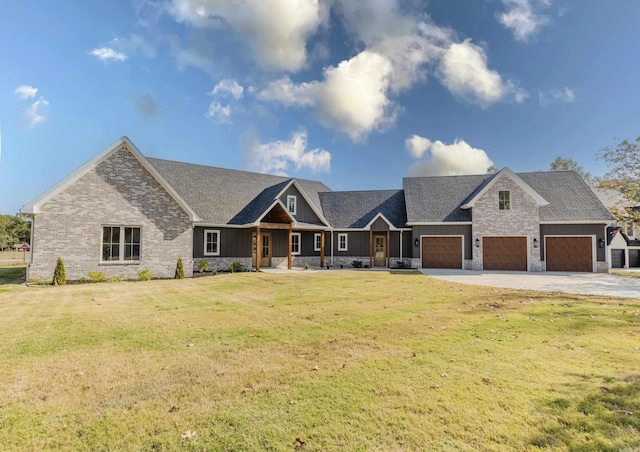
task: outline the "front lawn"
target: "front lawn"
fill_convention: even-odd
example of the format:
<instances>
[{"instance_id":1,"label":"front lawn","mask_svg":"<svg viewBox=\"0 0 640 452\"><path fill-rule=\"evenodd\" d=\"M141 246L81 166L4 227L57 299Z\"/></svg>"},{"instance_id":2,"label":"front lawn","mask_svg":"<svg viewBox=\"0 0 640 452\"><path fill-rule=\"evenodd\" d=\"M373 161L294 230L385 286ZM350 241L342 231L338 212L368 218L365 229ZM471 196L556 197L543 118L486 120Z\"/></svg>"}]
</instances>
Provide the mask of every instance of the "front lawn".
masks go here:
<instances>
[{"instance_id":1,"label":"front lawn","mask_svg":"<svg viewBox=\"0 0 640 452\"><path fill-rule=\"evenodd\" d=\"M640 300L623 300L457 285L409 273L325 271L278 274L240 273L184 280L89 284L58 287L3 286L0 290L0 444L3 450L518 450L541 448L560 450L633 450L640 447Z\"/></svg>"}]
</instances>

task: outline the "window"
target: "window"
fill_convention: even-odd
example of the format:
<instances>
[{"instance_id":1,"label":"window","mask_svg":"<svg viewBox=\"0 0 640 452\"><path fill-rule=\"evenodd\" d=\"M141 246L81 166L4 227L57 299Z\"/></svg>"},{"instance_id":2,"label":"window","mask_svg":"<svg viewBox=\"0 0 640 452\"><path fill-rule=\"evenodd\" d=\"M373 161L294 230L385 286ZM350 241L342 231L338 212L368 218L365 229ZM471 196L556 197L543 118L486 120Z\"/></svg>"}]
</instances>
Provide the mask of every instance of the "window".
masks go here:
<instances>
[{"instance_id":1,"label":"window","mask_svg":"<svg viewBox=\"0 0 640 452\"><path fill-rule=\"evenodd\" d=\"M204 256L220 256L220 230L204 230Z\"/></svg>"},{"instance_id":2,"label":"window","mask_svg":"<svg viewBox=\"0 0 640 452\"><path fill-rule=\"evenodd\" d=\"M499 210L510 210L510 191L506 190L502 190L498 192L499 196Z\"/></svg>"},{"instance_id":3,"label":"window","mask_svg":"<svg viewBox=\"0 0 640 452\"><path fill-rule=\"evenodd\" d=\"M287 208L290 214L296 215L297 207L297 197L294 195L287 195Z\"/></svg>"},{"instance_id":4,"label":"window","mask_svg":"<svg viewBox=\"0 0 640 452\"><path fill-rule=\"evenodd\" d=\"M345 233L339 233L338 236L338 251L347 251L348 249L348 235Z\"/></svg>"},{"instance_id":5,"label":"window","mask_svg":"<svg viewBox=\"0 0 640 452\"><path fill-rule=\"evenodd\" d=\"M314 251L321 251L321 244L322 246L321 239L321 233L314 233Z\"/></svg>"},{"instance_id":6,"label":"window","mask_svg":"<svg viewBox=\"0 0 640 452\"><path fill-rule=\"evenodd\" d=\"M102 261L107 262L134 261L139 261L141 254L141 228L137 227L117 226L103 226L102 247Z\"/></svg>"},{"instance_id":7,"label":"window","mask_svg":"<svg viewBox=\"0 0 640 452\"><path fill-rule=\"evenodd\" d=\"M294 255L300 255L301 245L300 246L301 238L301 234L299 233L292 233L292 242L291 254Z\"/></svg>"}]
</instances>

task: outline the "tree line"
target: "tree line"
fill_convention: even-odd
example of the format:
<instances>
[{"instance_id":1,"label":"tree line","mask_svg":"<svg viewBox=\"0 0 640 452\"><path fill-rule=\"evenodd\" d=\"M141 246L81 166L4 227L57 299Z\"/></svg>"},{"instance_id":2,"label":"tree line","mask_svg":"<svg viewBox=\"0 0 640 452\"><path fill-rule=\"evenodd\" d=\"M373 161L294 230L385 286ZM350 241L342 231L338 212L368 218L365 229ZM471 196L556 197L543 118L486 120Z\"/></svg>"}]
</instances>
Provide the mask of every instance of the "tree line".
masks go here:
<instances>
[{"instance_id":1,"label":"tree line","mask_svg":"<svg viewBox=\"0 0 640 452\"><path fill-rule=\"evenodd\" d=\"M24 243L30 243L30 223L25 220L21 217L17 215L0 215L0 251L2 251L13 248L14 245Z\"/></svg>"}]
</instances>

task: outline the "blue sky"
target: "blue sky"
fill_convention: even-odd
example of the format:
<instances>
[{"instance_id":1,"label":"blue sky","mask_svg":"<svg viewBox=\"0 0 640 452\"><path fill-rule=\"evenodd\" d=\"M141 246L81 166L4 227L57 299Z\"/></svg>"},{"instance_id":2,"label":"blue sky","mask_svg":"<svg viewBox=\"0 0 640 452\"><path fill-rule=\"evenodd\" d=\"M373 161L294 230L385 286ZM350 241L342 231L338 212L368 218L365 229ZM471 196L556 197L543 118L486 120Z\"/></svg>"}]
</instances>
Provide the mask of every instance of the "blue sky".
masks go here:
<instances>
[{"instance_id":1,"label":"blue sky","mask_svg":"<svg viewBox=\"0 0 640 452\"><path fill-rule=\"evenodd\" d=\"M0 0L0 213L16 214L19 208L125 134L146 156L322 180L334 190L400 188L404 175L482 174L490 164L522 172L546 169L557 155L573 158L596 176L607 170L595 157L597 150L615 141L640 135L640 2L634 0L599 1L523 0L367 0L170 0L72 1Z\"/></svg>"}]
</instances>

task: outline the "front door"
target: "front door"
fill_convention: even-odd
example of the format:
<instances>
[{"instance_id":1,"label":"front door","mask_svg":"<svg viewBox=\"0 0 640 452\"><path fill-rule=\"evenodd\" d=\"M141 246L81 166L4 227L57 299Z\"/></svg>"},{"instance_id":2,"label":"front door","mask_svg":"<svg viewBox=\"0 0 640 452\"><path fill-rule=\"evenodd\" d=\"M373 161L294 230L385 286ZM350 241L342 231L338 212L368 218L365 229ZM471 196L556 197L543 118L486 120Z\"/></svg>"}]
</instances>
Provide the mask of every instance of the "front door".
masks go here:
<instances>
[{"instance_id":1,"label":"front door","mask_svg":"<svg viewBox=\"0 0 640 452\"><path fill-rule=\"evenodd\" d=\"M271 267L272 247L272 238L270 233L261 233L261 243L259 248L261 257L260 264L261 267ZM257 234L253 232L252 237L252 264L255 268L256 262Z\"/></svg>"},{"instance_id":2,"label":"front door","mask_svg":"<svg viewBox=\"0 0 640 452\"><path fill-rule=\"evenodd\" d=\"M374 236L374 266L386 266L386 236Z\"/></svg>"}]
</instances>

